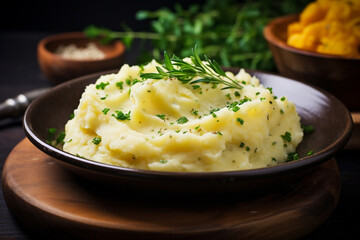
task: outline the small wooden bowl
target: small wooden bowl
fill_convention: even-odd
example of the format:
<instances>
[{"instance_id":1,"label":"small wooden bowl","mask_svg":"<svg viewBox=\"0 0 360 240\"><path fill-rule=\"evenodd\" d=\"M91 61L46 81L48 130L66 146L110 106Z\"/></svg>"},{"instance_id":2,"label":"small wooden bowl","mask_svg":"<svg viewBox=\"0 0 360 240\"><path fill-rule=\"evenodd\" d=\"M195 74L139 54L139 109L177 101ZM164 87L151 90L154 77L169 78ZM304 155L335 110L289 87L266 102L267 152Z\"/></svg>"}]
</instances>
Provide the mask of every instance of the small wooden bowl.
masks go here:
<instances>
[{"instance_id":1,"label":"small wooden bowl","mask_svg":"<svg viewBox=\"0 0 360 240\"><path fill-rule=\"evenodd\" d=\"M107 45L101 44L98 40L90 39L81 32L71 32L69 33L64 33L50 36L43 39L38 43L37 53L38 55L38 61L41 69L49 80L54 84L58 84L65 81L88 74L106 70L120 68L123 63L124 63L125 47L123 43L119 41L115 41ZM98 48L105 54L105 58L98 60L76 60L64 58L55 53L59 46L66 46L70 44L75 44L78 48L85 48L89 42L95 43Z\"/></svg>"},{"instance_id":2,"label":"small wooden bowl","mask_svg":"<svg viewBox=\"0 0 360 240\"><path fill-rule=\"evenodd\" d=\"M277 18L270 22L264 29L264 35L273 54L277 68L281 75L301 81L314 84L330 92L340 99L350 110L360 110L360 102L357 98L360 90L360 57L356 58L344 57L333 55L322 54L305 50L297 49L286 44L287 34L287 26L291 23L298 21L300 15L296 14Z\"/></svg>"}]
</instances>

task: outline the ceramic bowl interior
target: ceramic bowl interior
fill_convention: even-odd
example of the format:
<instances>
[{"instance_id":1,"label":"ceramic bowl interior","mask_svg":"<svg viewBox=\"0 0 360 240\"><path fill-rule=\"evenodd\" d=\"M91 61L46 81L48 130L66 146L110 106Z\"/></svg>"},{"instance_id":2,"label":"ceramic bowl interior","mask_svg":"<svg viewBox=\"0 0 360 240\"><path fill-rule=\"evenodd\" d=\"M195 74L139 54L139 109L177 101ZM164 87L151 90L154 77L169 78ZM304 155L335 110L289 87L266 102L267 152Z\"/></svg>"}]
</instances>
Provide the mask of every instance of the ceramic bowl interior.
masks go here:
<instances>
[{"instance_id":1,"label":"ceramic bowl interior","mask_svg":"<svg viewBox=\"0 0 360 240\"><path fill-rule=\"evenodd\" d=\"M298 21L299 15L295 14L276 18L267 25L264 30L264 36L267 41L275 60L276 66L280 74L287 77L305 82L314 84L330 92L343 102L350 110L360 110L360 102L356 99L360 86L359 75L360 77L360 57L345 57L333 55L317 53L292 47L286 44L287 34L287 26L292 23Z\"/></svg>"},{"instance_id":2,"label":"ceramic bowl interior","mask_svg":"<svg viewBox=\"0 0 360 240\"><path fill-rule=\"evenodd\" d=\"M36 100L28 107L24 117L24 125L25 133L35 146L53 158L59 163L79 175L95 181L143 191L157 192L173 194L216 194L237 193L242 194L259 193L292 183L301 177L316 166L329 159L346 144L350 136L352 125L351 115L345 106L332 95L318 88L283 77L262 72L249 71L259 78L262 84L267 87L272 87L275 95L288 97L290 101L294 102L304 125L313 125L316 131L305 136L303 142L298 146L297 151L301 159L273 167L248 170L223 172L187 173L152 171L126 168L104 164L72 155L54 147L46 143L48 136L48 128L56 128L60 131L64 131L64 126L68 120L70 115L77 106L86 85L95 82L102 73L85 76L62 84L54 88L49 92ZM305 156L311 150L315 151L313 155ZM239 69L230 69L235 73Z\"/></svg>"},{"instance_id":3,"label":"ceramic bowl interior","mask_svg":"<svg viewBox=\"0 0 360 240\"><path fill-rule=\"evenodd\" d=\"M87 37L81 32L70 32L68 33L63 33L49 36L41 40L38 44L37 55L38 53L38 61L41 69L48 79L54 84L58 84L62 82L92 73L118 68L124 63L125 47L121 41L114 41L108 44L102 44L96 39L91 39ZM94 43L98 49L104 53L105 57L101 59L89 60L80 60L64 58L57 54L56 51L60 46L64 47L73 44L78 48L83 48L87 47L88 43Z\"/></svg>"}]
</instances>

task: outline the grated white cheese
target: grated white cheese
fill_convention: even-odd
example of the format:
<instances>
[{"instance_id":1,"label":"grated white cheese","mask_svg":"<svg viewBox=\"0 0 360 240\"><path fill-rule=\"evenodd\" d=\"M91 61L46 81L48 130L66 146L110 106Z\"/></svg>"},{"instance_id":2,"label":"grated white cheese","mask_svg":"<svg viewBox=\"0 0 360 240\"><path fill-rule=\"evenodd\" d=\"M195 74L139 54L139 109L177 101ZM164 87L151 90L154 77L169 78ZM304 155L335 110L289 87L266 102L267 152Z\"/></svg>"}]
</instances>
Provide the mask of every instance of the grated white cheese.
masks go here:
<instances>
[{"instance_id":1,"label":"grated white cheese","mask_svg":"<svg viewBox=\"0 0 360 240\"><path fill-rule=\"evenodd\" d=\"M81 60L98 60L103 59L105 58L105 54L97 47L95 43L88 43L88 45L84 48L80 48L75 45L76 44L71 44L66 46L62 45L57 48L55 53L66 59Z\"/></svg>"}]
</instances>

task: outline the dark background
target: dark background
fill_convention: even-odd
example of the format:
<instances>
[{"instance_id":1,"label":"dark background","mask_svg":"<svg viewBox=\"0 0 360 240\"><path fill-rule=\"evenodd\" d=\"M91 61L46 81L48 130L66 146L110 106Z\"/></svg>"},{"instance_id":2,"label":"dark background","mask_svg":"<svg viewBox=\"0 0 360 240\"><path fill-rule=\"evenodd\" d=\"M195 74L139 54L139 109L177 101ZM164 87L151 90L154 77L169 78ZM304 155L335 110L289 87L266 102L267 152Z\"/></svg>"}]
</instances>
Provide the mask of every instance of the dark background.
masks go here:
<instances>
[{"instance_id":1,"label":"dark background","mask_svg":"<svg viewBox=\"0 0 360 240\"><path fill-rule=\"evenodd\" d=\"M115 30L122 30L121 26L124 23L134 30L144 30L149 29L149 21L137 21L134 16L138 10L156 10L163 7L172 8L176 2L185 7L195 2L199 3L206 2L203 0L183 0L179 1L163 0L145 1L135 0L129 1L103 0L97 1L75 0L55 0L50 1L7 1L6 6L0 6L0 31L25 31L23 30L57 32L81 31L88 25L93 24Z\"/></svg>"}]
</instances>

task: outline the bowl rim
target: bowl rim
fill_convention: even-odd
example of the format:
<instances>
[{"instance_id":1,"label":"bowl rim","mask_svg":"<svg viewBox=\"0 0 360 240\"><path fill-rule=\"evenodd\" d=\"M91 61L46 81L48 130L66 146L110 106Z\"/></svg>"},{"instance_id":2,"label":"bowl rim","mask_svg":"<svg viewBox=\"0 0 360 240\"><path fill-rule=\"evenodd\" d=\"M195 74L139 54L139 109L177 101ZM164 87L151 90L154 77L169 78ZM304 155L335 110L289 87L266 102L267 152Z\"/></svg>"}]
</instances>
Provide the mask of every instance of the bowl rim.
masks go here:
<instances>
[{"instance_id":1,"label":"bowl rim","mask_svg":"<svg viewBox=\"0 0 360 240\"><path fill-rule=\"evenodd\" d=\"M65 58L48 50L46 47L47 44L54 41L69 39L87 39L90 41L94 41L94 39L89 38L82 32L66 32L64 33L60 33L51 35L44 38L39 41L38 44L37 49L38 47L38 53L41 51L47 55L52 57L52 58L64 61L76 63L97 63L109 61L113 59L115 59L125 54L126 49L125 45L122 41L118 40L114 40L111 44L113 44L120 50L116 53L112 55L114 56L105 56L105 58L101 59L90 60L84 59L85 60L77 59L73 59Z\"/></svg>"},{"instance_id":2,"label":"bowl rim","mask_svg":"<svg viewBox=\"0 0 360 240\"><path fill-rule=\"evenodd\" d=\"M360 60L360 56L356 57L351 57L332 54L324 54L308 50L305 50L293 47L289 45L284 41L276 36L274 33L274 29L281 24L288 21L295 20L292 22L294 22L299 19L300 14L290 14L288 15L287 15L275 18L268 23L265 27L263 31L263 35L268 42L269 43L274 45L285 50L299 54L306 55L313 57L330 59L337 60L354 60L352 61Z\"/></svg>"},{"instance_id":3,"label":"bowl rim","mask_svg":"<svg viewBox=\"0 0 360 240\"><path fill-rule=\"evenodd\" d=\"M264 71L252 70L247 70L253 75L260 74L264 74L277 77L287 81L291 81L300 84L306 85L320 92L333 101L340 105L346 112L346 120L344 131L341 136L325 148L309 156L302 157L298 160L283 163L279 165L253 169L225 171L199 172L178 172L150 170L139 169L122 167L99 162L92 160L79 157L59 149L41 140L39 136L31 130L28 121L29 114L36 105L50 93L65 87L67 85L88 80L91 78L97 78L104 74L115 73L118 69L114 70L109 70L86 75L60 84L51 89L46 93L33 101L26 110L23 119L23 126L25 133L28 138L36 147L50 156L64 163L91 171L98 172L105 175L120 176L124 175L143 178L185 179L196 179L221 178L252 179L260 177L271 177L276 175L280 175L284 173L291 173L318 165L334 156L336 152L342 149L350 139L353 126L353 122L351 114L344 104L331 94L324 90L314 85L301 82L276 74Z\"/></svg>"}]
</instances>

